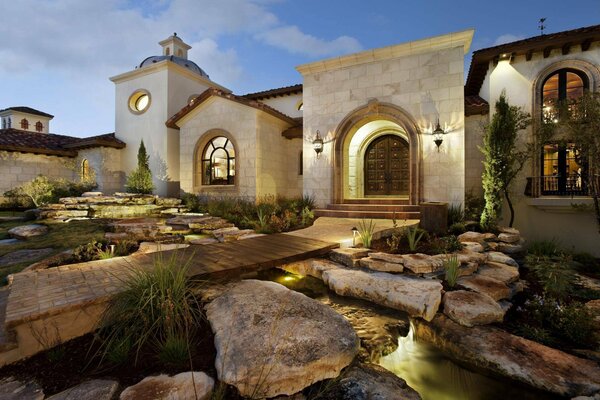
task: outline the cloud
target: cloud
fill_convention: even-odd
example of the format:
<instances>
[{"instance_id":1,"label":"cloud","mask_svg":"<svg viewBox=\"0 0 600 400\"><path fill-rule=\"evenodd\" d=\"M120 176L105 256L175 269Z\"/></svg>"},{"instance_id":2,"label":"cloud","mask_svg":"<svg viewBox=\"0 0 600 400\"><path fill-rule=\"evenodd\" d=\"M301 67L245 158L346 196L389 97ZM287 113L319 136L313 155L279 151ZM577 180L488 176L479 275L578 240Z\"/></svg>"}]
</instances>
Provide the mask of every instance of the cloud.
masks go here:
<instances>
[{"instance_id":1,"label":"cloud","mask_svg":"<svg viewBox=\"0 0 600 400\"><path fill-rule=\"evenodd\" d=\"M213 39L205 39L198 42L191 43L192 48L188 56L204 69L209 74L210 79L226 87L234 84L243 74L243 69L239 64L237 53L233 49L223 50L219 49L218 45Z\"/></svg>"},{"instance_id":2,"label":"cloud","mask_svg":"<svg viewBox=\"0 0 600 400\"><path fill-rule=\"evenodd\" d=\"M286 50L293 54L299 54L313 57L337 55L360 51L362 48L359 42L354 38L347 36L341 36L331 41L327 41L302 32L297 26L283 26L260 33L256 35L257 38L272 46Z\"/></svg>"},{"instance_id":3,"label":"cloud","mask_svg":"<svg viewBox=\"0 0 600 400\"><path fill-rule=\"evenodd\" d=\"M496 39L493 45L494 46L496 46L517 41L524 39L524 36L520 35L508 34L503 34Z\"/></svg>"}]
</instances>

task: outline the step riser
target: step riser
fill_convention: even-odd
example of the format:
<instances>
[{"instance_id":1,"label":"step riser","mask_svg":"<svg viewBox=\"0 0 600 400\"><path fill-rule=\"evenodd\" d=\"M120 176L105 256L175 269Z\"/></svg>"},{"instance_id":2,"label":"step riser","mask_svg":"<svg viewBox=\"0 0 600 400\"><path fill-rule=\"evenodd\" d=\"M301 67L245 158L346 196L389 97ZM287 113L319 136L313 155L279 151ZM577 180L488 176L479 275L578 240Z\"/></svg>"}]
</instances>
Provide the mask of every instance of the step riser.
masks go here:
<instances>
[{"instance_id":1,"label":"step riser","mask_svg":"<svg viewBox=\"0 0 600 400\"><path fill-rule=\"evenodd\" d=\"M349 218L381 219L391 219L395 218L396 220L413 219L420 219L421 215L419 212L406 212L396 213L384 211L356 211L334 210L321 209L317 210L314 210L315 217L326 217Z\"/></svg>"},{"instance_id":2,"label":"step riser","mask_svg":"<svg viewBox=\"0 0 600 400\"><path fill-rule=\"evenodd\" d=\"M342 202L345 204L368 204L391 205L408 205L410 200L406 199L396 199L392 198L388 199L370 199L366 198L364 199L347 199Z\"/></svg>"},{"instance_id":3,"label":"step riser","mask_svg":"<svg viewBox=\"0 0 600 400\"><path fill-rule=\"evenodd\" d=\"M329 204L326 209L335 210L358 211L365 211L388 212L419 212L421 207L414 205L390 205L368 204Z\"/></svg>"}]
</instances>

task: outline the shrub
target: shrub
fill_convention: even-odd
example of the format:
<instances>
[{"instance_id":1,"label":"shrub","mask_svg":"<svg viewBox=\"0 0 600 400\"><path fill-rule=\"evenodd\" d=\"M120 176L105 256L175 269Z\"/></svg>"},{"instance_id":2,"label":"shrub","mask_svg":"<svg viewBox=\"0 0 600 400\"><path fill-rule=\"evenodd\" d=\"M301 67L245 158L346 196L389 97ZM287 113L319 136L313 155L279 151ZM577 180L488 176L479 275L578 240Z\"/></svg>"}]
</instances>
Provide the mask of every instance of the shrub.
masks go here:
<instances>
[{"instance_id":1,"label":"shrub","mask_svg":"<svg viewBox=\"0 0 600 400\"><path fill-rule=\"evenodd\" d=\"M459 276L460 266L460 262L456 255L449 255L444 261L443 265L445 272L445 280L452 289L456 284L457 280Z\"/></svg>"},{"instance_id":2,"label":"shrub","mask_svg":"<svg viewBox=\"0 0 600 400\"><path fill-rule=\"evenodd\" d=\"M469 221L479 221L482 213L485 206L485 200L480 196L475 195L472 191L465 192L464 220Z\"/></svg>"},{"instance_id":3,"label":"shrub","mask_svg":"<svg viewBox=\"0 0 600 400\"><path fill-rule=\"evenodd\" d=\"M448 226L450 226L454 224L459 223L464 221L464 214L463 209L461 204L450 204L448 208L447 218L447 222Z\"/></svg>"},{"instance_id":4,"label":"shrub","mask_svg":"<svg viewBox=\"0 0 600 400\"><path fill-rule=\"evenodd\" d=\"M376 225L372 219L367 222L364 218L358 223L359 235L363 244L363 247L370 249L374 231Z\"/></svg>"},{"instance_id":5,"label":"shrub","mask_svg":"<svg viewBox=\"0 0 600 400\"><path fill-rule=\"evenodd\" d=\"M301 222L303 227L305 227L311 225L315 217L314 218L314 213L311 208L308 207L310 206L305 206L302 208L301 217Z\"/></svg>"},{"instance_id":6,"label":"shrub","mask_svg":"<svg viewBox=\"0 0 600 400\"><path fill-rule=\"evenodd\" d=\"M391 236L386 240L391 252L394 253L398 251L401 242L403 238L403 233L401 230L395 229Z\"/></svg>"},{"instance_id":7,"label":"shrub","mask_svg":"<svg viewBox=\"0 0 600 400\"><path fill-rule=\"evenodd\" d=\"M18 187L4 193L4 195L8 200L8 204L16 208L36 206L37 207L51 203L56 203L61 198L79 196L84 192L92 190L98 185L93 182L74 182L63 179L58 179L52 180L42 174L30 181L25 183Z\"/></svg>"},{"instance_id":8,"label":"shrub","mask_svg":"<svg viewBox=\"0 0 600 400\"><path fill-rule=\"evenodd\" d=\"M123 240L116 242L114 253L115 256L126 256L136 251L139 247L138 243L136 241L126 240Z\"/></svg>"},{"instance_id":9,"label":"shrub","mask_svg":"<svg viewBox=\"0 0 600 400\"><path fill-rule=\"evenodd\" d=\"M561 255L553 257L545 256L538 256L531 254L526 257L527 266L533 271L537 279L542 286L545 294L557 299L563 299L567 297L571 291L575 282L575 274L571 267L571 257L567 255Z\"/></svg>"},{"instance_id":10,"label":"shrub","mask_svg":"<svg viewBox=\"0 0 600 400\"><path fill-rule=\"evenodd\" d=\"M203 209L203 204L199 196L191 193L184 193L181 197L182 202L187 209L191 212L198 213L207 211Z\"/></svg>"},{"instance_id":11,"label":"shrub","mask_svg":"<svg viewBox=\"0 0 600 400\"><path fill-rule=\"evenodd\" d=\"M159 252L152 268L133 268L128 277L123 283L124 290L113 297L102 316L100 326L101 349L100 349L101 361L105 358L109 350L118 347L119 343L130 342L137 358L142 348L151 346L157 343L166 343L169 338L187 338L187 345L193 337L195 327L199 324L201 316L200 307L193 291L191 282L186 274L190 260L181 260L175 251L170 258L164 259Z\"/></svg>"},{"instance_id":12,"label":"shrub","mask_svg":"<svg viewBox=\"0 0 600 400\"><path fill-rule=\"evenodd\" d=\"M78 246L74 249L72 258L76 262L86 262L100 259L100 252L102 252L104 244L100 242L94 240L86 244Z\"/></svg>"},{"instance_id":13,"label":"shrub","mask_svg":"<svg viewBox=\"0 0 600 400\"><path fill-rule=\"evenodd\" d=\"M152 180L152 174L149 165L149 159L142 139L137 155L138 161L137 168L128 175L125 187L128 192L144 194L152 194L154 187Z\"/></svg>"},{"instance_id":14,"label":"shrub","mask_svg":"<svg viewBox=\"0 0 600 400\"><path fill-rule=\"evenodd\" d=\"M573 256L574 266L578 271L587 273L600 274L600 260L588 253L574 253Z\"/></svg>"},{"instance_id":15,"label":"shrub","mask_svg":"<svg viewBox=\"0 0 600 400\"><path fill-rule=\"evenodd\" d=\"M466 227L464 223L462 222L458 222L453 224L448 228L448 232L452 235L459 235L466 232Z\"/></svg>"},{"instance_id":16,"label":"shrub","mask_svg":"<svg viewBox=\"0 0 600 400\"><path fill-rule=\"evenodd\" d=\"M168 336L163 342L159 344L159 351L158 358L165 364L177 367L185 366L189 359L189 347L187 339L185 337L177 336Z\"/></svg>"},{"instance_id":17,"label":"shrub","mask_svg":"<svg viewBox=\"0 0 600 400\"><path fill-rule=\"evenodd\" d=\"M551 240L545 240L533 242L529 245L528 250L528 254L535 256L541 257L545 256L548 257L552 257L557 256L561 253L560 249L558 245L555 241Z\"/></svg>"},{"instance_id":18,"label":"shrub","mask_svg":"<svg viewBox=\"0 0 600 400\"><path fill-rule=\"evenodd\" d=\"M432 248L436 253L440 254L451 253L459 251L463 249L463 244L459 241L457 237L453 235L449 235L435 239L432 243Z\"/></svg>"},{"instance_id":19,"label":"shrub","mask_svg":"<svg viewBox=\"0 0 600 400\"><path fill-rule=\"evenodd\" d=\"M555 345L556 341L552 336L548 329L527 324L523 323L524 324L519 325L516 330L518 335L522 336L526 338L545 345L550 346Z\"/></svg>"},{"instance_id":20,"label":"shrub","mask_svg":"<svg viewBox=\"0 0 600 400\"><path fill-rule=\"evenodd\" d=\"M572 303L561 307L552 323L557 332L561 337L574 344L586 347L594 347L597 339L594 323L594 316L591 311L584 305L577 302Z\"/></svg>"},{"instance_id":21,"label":"shrub","mask_svg":"<svg viewBox=\"0 0 600 400\"><path fill-rule=\"evenodd\" d=\"M415 227L409 228L407 230L406 236L410 251L416 251L417 248L420 241L423 237L426 232L422 229L421 229L417 226L413 226Z\"/></svg>"}]
</instances>

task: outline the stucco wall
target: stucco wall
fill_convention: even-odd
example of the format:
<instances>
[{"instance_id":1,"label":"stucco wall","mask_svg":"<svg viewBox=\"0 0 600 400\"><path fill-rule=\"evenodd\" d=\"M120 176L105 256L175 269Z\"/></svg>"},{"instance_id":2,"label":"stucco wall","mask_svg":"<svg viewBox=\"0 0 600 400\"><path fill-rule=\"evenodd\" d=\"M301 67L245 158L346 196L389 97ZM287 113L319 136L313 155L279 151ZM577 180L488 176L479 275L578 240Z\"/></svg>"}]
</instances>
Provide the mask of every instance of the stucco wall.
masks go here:
<instances>
[{"instance_id":1,"label":"stucco wall","mask_svg":"<svg viewBox=\"0 0 600 400\"><path fill-rule=\"evenodd\" d=\"M547 196L532 199L524 195L527 176L540 176L538 169L533 163L529 163L515 181L511 190L513 202L515 203L515 225L529 241L540 240L555 240L565 247L588 252L600 256L600 237L592 213L576 212L570 204L581 202L578 198ZM562 55L561 49L554 49L548 57L544 58L542 52L534 53L530 61L526 61L525 56L517 56L511 62L501 61L495 66L491 63L479 95L490 103L490 108L493 112L493 105L504 89L511 105L521 106L525 111L534 114L534 81L543 78L542 73L554 64L567 61L562 67L568 66L568 60L585 61L594 65L597 72L600 65L600 43L596 42L591 45L588 51L582 52L579 45L571 46L570 54ZM476 153L470 151L470 146L467 146L467 154L473 154L467 160L467 181L471 180L468 172L477 164ZM476 135L474 127L469 120L467 124L467 142L475 142ZM521 135L526 140L533 136L533 126ZM503 218L504 223L508 222L508 208L505 203ZM535 122L539 121L540 115L532 115ZM467 119L475 121L474 116ZM479 153L480 161L483 156ZM491 118L492 114L486 117Z\"/></svg>"},{"instance_id":2,"label":"stucco wall","mask_svg":"<svg viewBox=\"0 0 600 400\"><path fill-rule=\"evenodd\" d=\"M214 96L203 104L181 123L180 136L180 167L181 189L186 192L238 196L248 199L256 199L256 179L257 175L256 160L257 110ZM200 144L200 152L210 137L218 136L212 130L224 130L232 137L235 146L236 156L236 167L235 186L194 186L194 156L196 148Z\"/></svg>"},{"instance_id":3,"label":"stucco wall","mask_svg":"<svg viewBox=\"0 0 600 400\"><path fill-rule=\"evenodd\" d=\"M298 93L298 94L282 96L260 100L261 102L266 104L289 116L294 118L303 116L303 110L298 110L298 106L302 103L302 93Z\"/></svg>"},{"instance_id":4,"label":"stucco wall","mask_svg":"<svg viewBox=\"0 0 600 400\"><path fill-rule=\"evenodd\" d=\"M422 145L421 162L422 183L420 200L462 202L464 198L464 108L463 78L464 74L464 46L456 44L440 50L432 38L420 53L393 57L393 49L377 60L313 73L307 66L304 73L304 182L304 193L315 197L320 206L331 202L334 170L333 165L333 146L338 124L356 108L365 106L371 98L400 107L409 113L420 128ZM430 133L438 116L447 133L444 137L444 142L438 153ZM324 136L326 142L322 156L317 160L311 143L317 129ZM437 50L428 50L430 44Z\"/></svg>"},{"instance_id":5,"label":"stucco wall","mask_svg":"<svg viewBox=\"0 0 600 400\"><path fill-rule=\"evenodd\" d=\"M5 192L33 179L39 175L43 175L52 178L61 178L74 181L79 181L82 161L87 158L90 168L94 170L98 189L106 193L112 193L122 189L124 173L120 169L121 150L110 148L93 148L80 151L76 158L50 156L37 154L10 152L0 152L0 195Z\"/></svg>"},{"instance_id":6,"label":"stucco wall","mask_svg":"<svg viewBox=\"0 0 600 400\"><path fill-rule=\"evenodd\" d=\"M465 118L465 185L466 191L478 196L481 196L483 192L481 179L483 171L483 155L479 149L483 144L484 127L488 122L488 114L484 115L473 115Z\"/></svg>"}]
</instances>

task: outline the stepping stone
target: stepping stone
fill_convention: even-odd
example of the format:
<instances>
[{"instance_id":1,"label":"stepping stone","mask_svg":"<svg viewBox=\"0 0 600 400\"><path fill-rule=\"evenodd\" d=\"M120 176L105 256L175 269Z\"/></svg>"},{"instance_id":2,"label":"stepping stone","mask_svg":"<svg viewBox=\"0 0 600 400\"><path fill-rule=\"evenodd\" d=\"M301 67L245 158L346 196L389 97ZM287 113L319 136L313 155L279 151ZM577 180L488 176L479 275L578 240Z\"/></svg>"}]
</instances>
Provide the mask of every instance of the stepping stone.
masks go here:
<instances>
[{"instance_id":1,"label":"stepping stone","mask_svg":"<svg viewBox=\"0 0 600 400\"><path fill-rule=\"evenodd\" d=\"M505 312L499 304L487 295L475 292L462 290L446 292L443 300L444 304L444 308L443 312L454 321L464 326L471 327L477 325L484 325L497 322L502 322Z\"/></svg>"},{"instance_id":2,"label":"stepping stone","mask_svg":"<svg viewBox=\"0 0 600 400\"><path fill-rule=\"evenodd\" d=\"M218 243L220 241L214 238L199 238L197 239L192 239L188 241L190 244L195 245L206 245Z\"/></svg>"},{"instance_id":3,"label":"stepping stone","mask_svg":"<svg viewBox=\"0 0 600 400\"><path fill-rule=\"evenodd\" d=\"M24 221L25 219L25 218L21 216L0 216L0 222L7 222Z\"/></svg>"},{"instance_id":4,"label":"stepping stone","mask_svg":"<svg viewBox=\"0 0 600 400\"><path fill-rule=\"evenodd\" d=\"M8 230L8 234L12 237L18 239L24 240L28 238L43 235L48 232L48 227L44 225L36 224L32 224L30 225L25 225L16 227Z\"/></svg>"},{"instance_id":5,"label":"stepping stone","mask_svg":"<svg viewBox=\"0 0 600 400\"><path fill-rule=\"evenodd\" d=\"M489 277L478 275L470 275L472 276L462 277L457 280L457 284L462 287L488 296L497 301L503 299L507 299L511 297L511 290L507 285L500 281Z\"/></svg>"},{"instance_id":6,"label":"stepping stone","mask_svg":"<svg viewBox=\"0 0 600 400\"><path fill-rule=\"evenodd\" d=\"M0 240L0 246L5 245L10 245L15 244L21 242L17 239L11 238L12 239L8 239Z\"/></svg>"},{"instance_id":7,"label":"stepping stone","mask_svg":"<svg viewBox=\"0 0 600 400\"><path fill-rule=\"evenodd\" d=\"M139 400L143 399L162 400L185 399L191 399L208 400L213 389L214 385L214 380L203 372L185 372L171 377L164 375L153 376L147 377L138 383L125 389L121 394L119 400Z\"/></svg>"},{"instance_id":8,"label":"stepping stone","mask_svg":"<svg viewBox=\"0 0 600 400\"><path fill-rule=\"evenodd\" d=\"M43 249L29 249L19 250L6 254L0 258L0 267L5 267L21 263L29 262L33 262L39 259L47 256L55 250L51 248L45 248Z\"/></svg>"},{"instance_id":9,"label":"stepping stone","mask_svg":"<svg viewBox=\"0 0 600 400\"><path fill-rule=\"evenodd\" d=\"M84 400L88 399L92 400L112 400L117 391L119 386L118 381L98 379L84 382L80 384L50 397L46 398L46 400Z\"/></svg>"},{"instance_id":10,"label":"stepping stone","mask_svg":"<svg viewBox=\"0 0 600 400\"><path fill-rule=\"evenodd\" d=\"M515 282L519 279L519 273L518 268L505 264L489 261L483 266L479 269L479 275L489 277L500 281L506 284L510 283Z\"/></svg>"},{"instance_id":11,"label":"stepping stone","mask_svg":"<svg viewBox=\"0 0 600 400\"><path fill-rule=\"evenodd\" d=\"M322 279L322 275L324 271L335 269L346 268L343 265L324 259L315 258L291 263L280 266L279 268L285 271L298 275L314 277L318 279Z\"/></svg>"}]
</instances>

